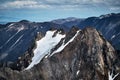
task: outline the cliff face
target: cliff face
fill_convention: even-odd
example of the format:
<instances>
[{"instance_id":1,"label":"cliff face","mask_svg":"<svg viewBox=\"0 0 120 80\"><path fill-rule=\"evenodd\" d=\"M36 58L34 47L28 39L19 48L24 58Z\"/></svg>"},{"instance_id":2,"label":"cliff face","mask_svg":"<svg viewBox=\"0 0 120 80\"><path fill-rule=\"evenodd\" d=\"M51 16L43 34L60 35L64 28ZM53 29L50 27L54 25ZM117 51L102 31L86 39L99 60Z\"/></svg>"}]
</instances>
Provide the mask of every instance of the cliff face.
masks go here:
<instances>
[{"instance_id":1,"label":"cliff face","mask_svg":"<svg viewBox=\"0 0 120 80\"><path fill-rule=\"evenodd\" d=\"M39 45L37 41L36 42L36 47L34 46L31 51L27 53L27 56L31 55L30 54L30 52L32 56L29 57L29 63L27 58L24 56L20 57L19 61L16 63L16 68L17 70L13 70L9 68L1 68L0 71L0 79L3 80L120 80L120 76L119 74L120 70L120 66L119 59L114 49L109 42L108 42L103 38L101 34L94 29L89 27L82 30L80 30L77 28L73 27L68 33L64 33L63 31L59 30L53 30L53 35L52 33L48 36L53 36L49 39L48 37L47 39L47 43L40 43L43 39L45 41L47 36L47 32L45 36L46 37L40 38L39 43ZM53 43L49 45L53 46L52 48L50 47L46 53L45 51L45 55L41 58L41 56L38 55L42 53L38 51L41 49L42 48L38 46L41 45L48 44L51 42ZM21 63L25 63L23 62L28 62L27 65L24 65L20 66L19 70L21 70L22 71L17 71L18 69L17 67ZM34 62L36 54L39 54L37 55L39 61L37 64L35 61ZM56 38L58 35L60 40L55 40L58 38ZM53 38L54 41L52 41L51 40L51 38ZM44 46L41 47L43 47L50 46L48 45ZM31 67L29 66L33 64L35 64ZM59 41L58 42L58 43L55 42ZM42 59L40 60L39 60L40 58ZM113 73L113 75L110 74ZM38 52L36 53L37 50ZM112 78L114 77L115 79Z\"/></svg>"},{"instance_id":2,"label":"cliff face","mask_svg":"<svg viewBox=\"0 0 120 80\"><path fill-rule=\"evenodd\" d=\"M112 13L108 14L102 15L98 17L90 17L83 19L74 19L76 18L70 19L69 18L63 19L54 20L51 22L67 26L69 27L77 25L75 26L77 26L81 29L82 29L88 26L91 26L95 28L100 31L105 38L109 41L110 41L112 45L113 45L115 49L120 50L120 46L119 43L120 45L119 39L120 41L120 13Z\"/></svg>"}]
</instances>

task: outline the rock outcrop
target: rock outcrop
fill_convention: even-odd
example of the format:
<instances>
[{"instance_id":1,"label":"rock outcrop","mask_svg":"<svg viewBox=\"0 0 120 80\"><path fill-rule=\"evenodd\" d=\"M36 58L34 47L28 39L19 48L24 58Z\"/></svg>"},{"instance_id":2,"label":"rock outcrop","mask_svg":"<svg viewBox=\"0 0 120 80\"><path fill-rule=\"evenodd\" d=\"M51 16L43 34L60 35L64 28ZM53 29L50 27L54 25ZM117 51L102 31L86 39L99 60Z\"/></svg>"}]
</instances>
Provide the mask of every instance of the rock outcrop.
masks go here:
<instances>
[{"instance_id":1,"label":"rock outcrop","mask_svg":"<svg viewBox=\"0 0 120 80\"><path fill-rule=\"evenodd\" d=\"M63 33L63 32L61 33L67 35L63 38L61 40L54 48L50 50L49 54L45 55L39 63L35 65L30 69L26 69L31 63L32 62L32 58L35 54L33 52L37 45L33 47L32 48L30 53L28 50L27 56L32 55L31 60L29 59L30 62L26 64L29 64L27 65L22 65L19 70L18 72L18 69L14 70L10 68L0 68L0 79L3 80L112 80L109 78L116 78L113 80L120 80L120 74L119 76L120 70L120 61L118 57L116 52L109 42L105 40L102 36L96 29L89 27L82 30L77 29L79 28L74 27L67 33ZM22 60L29 60L27 59L25 54L25 56L23 56L19 59L21 62L25 62ZM58 32L55 33L53 37L54 37L59 33L61 34L59 30ZM21 63L15 63L18 65ZM112 73L113 75L110 74Z\"/></svg>"}]
</instances>

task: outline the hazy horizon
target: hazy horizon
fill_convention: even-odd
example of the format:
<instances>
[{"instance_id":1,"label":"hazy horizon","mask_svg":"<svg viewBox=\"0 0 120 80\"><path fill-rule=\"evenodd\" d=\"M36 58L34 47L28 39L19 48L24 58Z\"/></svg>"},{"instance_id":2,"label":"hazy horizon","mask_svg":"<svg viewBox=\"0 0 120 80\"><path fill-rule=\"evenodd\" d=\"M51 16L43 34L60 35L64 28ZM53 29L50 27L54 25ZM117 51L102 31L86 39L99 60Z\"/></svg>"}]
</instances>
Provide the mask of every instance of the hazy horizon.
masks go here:
<instances>
[{"instance_id":1,"label":"hazy horizon","mask_svg":"<svg viewBox=\"0 0 120 80\"><path fill-rule=\"evenodd\" d=\"M22 20L26 20L38 22L50 21L56 19L66 18L68 17L85 18L95 16L97 17L101 15L112 13L119 13L120 11L120 0L119 1L107 0L75 0L70 0L72 1L66 0L58 0L60 1L52 0L20 0L1 0L0 5L0 22L14 22Z\"/></svg>"}]
</instances>

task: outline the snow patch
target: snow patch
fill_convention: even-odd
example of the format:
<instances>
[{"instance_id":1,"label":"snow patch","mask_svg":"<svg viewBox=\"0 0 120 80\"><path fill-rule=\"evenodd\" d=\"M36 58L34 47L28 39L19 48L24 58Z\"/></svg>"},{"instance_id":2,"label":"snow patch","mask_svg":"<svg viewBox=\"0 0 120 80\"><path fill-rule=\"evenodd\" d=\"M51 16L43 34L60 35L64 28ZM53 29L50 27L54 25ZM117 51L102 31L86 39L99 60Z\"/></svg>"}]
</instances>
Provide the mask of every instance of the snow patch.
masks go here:
<instances>
[{"instance_id":1,"label":"snow patch","mask_svg":"<svg viewBox=\"0 0 120 80\"><path fill-rule=\"evenodd\" d=\"M24 30L25 29L24 25L22 25L18 27L14 26L14 24L10 24L8 27L8 30L7 28L6 32L12 30L17 30L18 32Z\"/></svg>"},{"instance_id":2,"label":"snow patch","mask_svg":"<svg viewBox=\"0 0 120 80\"><path fill-rule=\"evenodd\" d=\"M9 27L10 27L15 24L13 23L8 26Z\"/></svg>"},{"instance_id":3,"label":"snow patch","mask_svg":"<svg viewBox=\"0 0 120 80\"><path fill-rule=\"evenodd\" d=\"M63 40L63 44L55 51L51 54L51 56L56 53L61 52L67 45L73 41L78 34L80 30L78 30L76 34L65 44Z\"/></svg>"},{"instance_id":4,"label":"snow patch","mask_svg":"<svg viewBox=\"0 0 120 80\"><path fill-rule=\"evenodd\" d=\"M77 76L80 72L80 71L79 69L76 73Z\"/></svg>"},{"instance_id":5,"label":"snow patch","mask_svg":"<svg viewBox=\"0 0 120 80\"><path fill-rule=\"evenodd\" d=\"M11 49L18 43L23 36L24 34L20 36L16 41L10 48Z\"/></svg>"},{"instance_id":6,"label":"snow patch","mask_svg":"<svg viewBox=\"0 0 120 80\"><path fill-rule=\"evenodd\" d=\"M18 27L17 30L20 31L24 30L24 26L22 24L22 27Z\"/></svg>"},{"instance_id":7,"label":"snow patch","mask_svg":"<svg viewBox=\"0 0 120 80\"><path fill-rule=\"evenodd\" d=\"M111 38L111 41L114 37L115 39L115 35L114 34Z\"/></svg>"},{"instance_id":8,"label":"snow patch","mask_svg":"<svg viewBox=\"0 0 120 80\"><path fill-rule=\"evenodd\" d=\"M101 19L109 17L113 14L111 12L110 14L102 15L98 18Z\"/></svg>"},{"instance_id":9,"label":"snow patch","mask_svg":"<svg viewBox=\"0 0 120 80\"><path fill-rule=\"evenodd\" d=\"M30 64L25 70L31 69L34 65L38 64L42 59L42 58L48 54L50 54L51 49L52 49L59 43L61 39L65 37L66 36L58 33L57 32L56 36L53 37L53 36L56 31L47 31L45 37L44 37L40 40L36 42L37 46L37 47L34 51L34 55L32 59L32 62Z\"/></svg>"},{"instance_id":10,"label":"snow patch","mask_svg":"<svg viewBox=\"0 0 120 80\"><path fill-rule=\"evenodd\" d=\"M118 72L117 74L113 76L113 73L110 74L110 72L108 72L109 78L109 80L114 80L119 74Z\"/></svg>"}]
</instances>

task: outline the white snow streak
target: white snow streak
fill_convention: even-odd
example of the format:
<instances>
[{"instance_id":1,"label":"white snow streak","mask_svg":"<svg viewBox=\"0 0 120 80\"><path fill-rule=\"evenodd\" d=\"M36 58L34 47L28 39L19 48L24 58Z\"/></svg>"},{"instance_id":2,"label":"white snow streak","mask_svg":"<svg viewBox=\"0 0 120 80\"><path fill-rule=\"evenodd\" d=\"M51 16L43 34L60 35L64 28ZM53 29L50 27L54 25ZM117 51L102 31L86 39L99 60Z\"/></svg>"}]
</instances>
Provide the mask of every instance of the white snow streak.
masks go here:
<instances>
[{"instance_id":1,"label":"white snow streak","mask_svg":"<svg viewBox=\"0 0 120 80\"><path fill-rule=\"evenodd\" d=\"M79 69L76 74L77 76L80 72L80 71Z\"/></svg>"},{"instance_id":2,"label":"white snow streak","mask_svg":"<svg viewBox=\"0 0 120 80\"><path fill-rule=\"evenodd\" d=\"M65 37L65 35L62 35L58 33L57 32L56 36L52 37L56 31L47 31L46 35L44 36L46 37L44 37L40 40L36 42L37 46L37 47L34 51L34 55L32 59L32 62L30 64L25 70L31 69L32 67L40 62L42 58L48 54L50 54L51 49L52 49L59 43L61 39Z\"/></svg>"},{"instance_id":3,"label":"white snow streak","mask_svg":"<svg viewBox=\"0 0 120 80\"><path fill-rule=\"evenodd\" d=\"M24 30L24 26L22 24L22 27L18 27L17 30L20 31Z\"/></svg>"},{"instance_id":4,"label":"white snow streak","mask_svg":"<svg viewBox=\"0 0 120 80\"><path fill-rule=\"evenodd\" d=\"M20 40L23 36L22 34L18 39L10 48L10 49L14 47Z\"/></svg>"},{"instance_id":5,"label":"white snow streak","mask_svg":"<svg viewBox=\"0 0 120 80\"><path fill-rule=\"evenodd\" d=\"M10 27L15 24L13 23L8 26L9 27Z\"/></svg>"},{"instance_id":6,"label":"white snow streak","mask_svg":"<svg viewBox=\"0 0 120 80\"><path fill-rule=\"evenodd\" d=\"M109 17L113 14L105 14L107 15L102 15L98 18L100 19L107 18L105 17Z\"/></svg>"},{"instance_id":7,"label":"white snow streak","mask_svg":"<svg viewBox=\"0 0 120 80\"><path fill-rule=\"evenodd\" d=\"M108 72L109 78L109 80L114 80L119 74L118 72L117 74L113 76L113 73L110 74L110 72Z\"/></svg>"},{"instance_id":8,"label":"white snow streak","mask_svg":"<svg viewBox=\"0 0 120 80\"><path fill-rule=\"evenodd\" d=\"M18 31L6 41L4 45L0 47L1 48L6 45L9 41L13 39L20 31Z\"/></svg>"},{"instance_id":9,"label":"white snow streak","mask_svg":"<svg viewBox=\"0 0 120 80\"><path fill-rule=\"evenodd\" d=\"M51 54L51 56L56 53L61 52L67 45L73 41L78 34L80 30L78 30L74 37L71 38L65 45L64 41L63 44L55 51Z\"/></svg>"},{"instance_id":10,"label":"white snow streak","mask_svg":"<svg viewBox=\"0 0 120 80\"><path fill-rule=\"evenodd\" d=\"M1 50L3 47L4 46L17 35L20 31L24 30L24 26L22 24L22 27L16 29L18 30L18 31L6 41L4 45L0 47ZM7 27L10 27L15 24L11 24ZM9 29L8 28L8 30L9 30Z\"/></svg>"},{"instance_id":11,"label":"white snow streak","mask_svg":"<svg viewBox=\"0 0 120 80\"><path fill-rule=\"evenodd\" d=\"M114 37L115 39L115 35L114 34L111 38L111 41Z\"/></svg>"}]
</instances>

